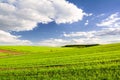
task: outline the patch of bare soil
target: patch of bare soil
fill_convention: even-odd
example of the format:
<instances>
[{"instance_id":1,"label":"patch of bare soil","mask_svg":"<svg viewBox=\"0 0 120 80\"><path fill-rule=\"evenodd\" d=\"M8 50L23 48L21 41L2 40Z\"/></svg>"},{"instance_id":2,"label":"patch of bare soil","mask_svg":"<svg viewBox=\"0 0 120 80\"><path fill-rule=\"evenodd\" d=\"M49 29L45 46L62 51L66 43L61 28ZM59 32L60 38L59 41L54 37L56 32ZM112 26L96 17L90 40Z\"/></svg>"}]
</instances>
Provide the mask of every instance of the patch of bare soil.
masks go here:
<instances>
[{"instance_id":1,"label":"patch of bare soil","mask_svg":"<svg viewBox=\"0 0 120 80\"><path fill-rule=\"evenodd\" d=\"M22 53L14 51L1 49L0 50L1 53L5 53L14 55L18 55Z\"/></svg>"}]
</instances>

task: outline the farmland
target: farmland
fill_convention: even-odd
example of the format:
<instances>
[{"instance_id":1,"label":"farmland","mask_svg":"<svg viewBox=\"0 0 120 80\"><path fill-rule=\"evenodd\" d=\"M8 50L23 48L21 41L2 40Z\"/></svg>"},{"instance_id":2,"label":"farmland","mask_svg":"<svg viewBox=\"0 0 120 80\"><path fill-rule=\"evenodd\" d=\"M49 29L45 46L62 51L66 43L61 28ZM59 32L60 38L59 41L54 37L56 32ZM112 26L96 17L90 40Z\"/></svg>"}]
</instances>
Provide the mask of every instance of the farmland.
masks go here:
<instances>
[{"instance_id":1,"label":"farmland","mask_svg":"<svg viewBox=\"0 0 120 80\"><path fill-rule=\"evenodd\" d=\"M120 43L115 43L117 44L112 44L102 45L90 47L83 48L67 47L50 47L30 46L0 46L0 80L120 80Z\"/></svg>"}]
</instances>

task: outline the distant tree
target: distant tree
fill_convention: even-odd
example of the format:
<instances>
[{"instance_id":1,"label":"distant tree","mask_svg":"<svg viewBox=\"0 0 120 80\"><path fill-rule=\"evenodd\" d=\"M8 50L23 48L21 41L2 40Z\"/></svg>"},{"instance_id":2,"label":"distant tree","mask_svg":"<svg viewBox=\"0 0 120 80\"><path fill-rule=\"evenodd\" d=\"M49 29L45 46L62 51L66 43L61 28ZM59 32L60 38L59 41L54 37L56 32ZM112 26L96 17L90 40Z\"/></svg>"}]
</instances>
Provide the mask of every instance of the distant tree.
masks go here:
<instances>
[{"instance_id":1,"label":"distant tree","mask_svg":"<svg viewBox=\"0 0 120 80\"><path fill-rule=\"evenodd\" d=\"M62 47L75 47L82 48L87 47L98 46L100 44L84 44L80 45L66 45Z\"/></svg>"}]
</instances>

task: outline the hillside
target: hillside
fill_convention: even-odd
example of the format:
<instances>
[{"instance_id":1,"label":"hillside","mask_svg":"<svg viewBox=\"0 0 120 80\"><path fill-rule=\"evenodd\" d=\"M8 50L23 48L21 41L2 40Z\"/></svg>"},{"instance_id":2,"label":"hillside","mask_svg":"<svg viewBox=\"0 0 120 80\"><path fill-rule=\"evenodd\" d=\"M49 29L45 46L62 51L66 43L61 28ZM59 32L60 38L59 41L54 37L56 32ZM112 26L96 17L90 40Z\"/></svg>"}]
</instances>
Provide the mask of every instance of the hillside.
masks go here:
<instances>
[{"instance_id":1,"label":"hillside","mask_svg":"<svg viewBox=\"0 0 120 80\"><path fill-rule=\"evenodd\" d=\"M116 43L118 44L112 44L96 46L83 48L61 47L48 47L30 46L0 46L0 80L120 80L120 43Z\"/></svg>"}]
</instances>

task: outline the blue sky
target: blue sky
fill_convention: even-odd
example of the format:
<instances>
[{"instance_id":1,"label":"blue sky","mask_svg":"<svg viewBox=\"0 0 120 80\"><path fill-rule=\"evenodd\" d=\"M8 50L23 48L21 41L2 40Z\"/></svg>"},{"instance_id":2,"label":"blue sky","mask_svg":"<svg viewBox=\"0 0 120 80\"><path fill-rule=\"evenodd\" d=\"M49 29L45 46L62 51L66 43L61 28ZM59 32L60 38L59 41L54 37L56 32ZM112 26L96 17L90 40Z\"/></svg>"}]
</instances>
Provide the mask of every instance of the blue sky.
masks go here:
<instances>
[{"instance_id":1,"label":"blue sky","mask_svg":"<svg viewBox=\"0 0 120 80\"><path fill-rule=\"evenodd\" d=\"M59 3L60 10L57 11L60 12L64 12L68 11L68 13L67 14L71 16L67 17L64 15L60 15L63 13L58 13L58 15L56 13L56 16L52 17L51 16L52 21L48 19L47 19L45 15L38 21L34 22L36 23L28 22L27 23L26 17L23 16L28 16L27 18L31 19L31 17L27 15L31 14L33 14L36 12L31 13L27 12L28 10L22 12L16 13L17 11L12 12L12 11L9 10L10 6L12 8L14 9L14 7L20 11L25 8L28 9L30 8L34 10L34 8L32 7L30 7L36 5L32 3L36 2L39 3L39 0L36 0L31 3L29 1L29 0L25 2L24 0L17 0L19 1L13 0L1 0L1 4L0 15L7 16L6 18L11 18L12 18L14 22L11 22L11 21L7 19L5 20L1 18L0 21L1 21L0 25L1 29L0 27L1 32L0 35L4 35L8 37L1 37L0 42L0 44L16 44L20 43L23 45L28 45L30 44L35 45L52 46L56 46L70 44L87 44L102 43L100 44L107 43L120 42L120 16L120 0L73 0L66 0L68 1L62 0L63 1L58 0L54 1L55 0L45 0L47 2L45 3L50 2L55 5ZM36 6L35 10L39 11L39 13L43 13L44 11L44 14L48 15L53 13L51 9L49 11L49 6L47 11L47 7L43 10L43 12L40 4L37 4L39 6ZM64 21L60 19L57 20L55 17L57 16L59 15L63 17L62 18L66 17ZM23 17L22 21L26 20L26 22L24 24L20 22L20 21L22 17ZM6 40L4 41L5 38L12 40L7 42ZM31 6L26 6L25 4L30 4L30 5ZM69 10L71 10L74 12L69 13ZM5 35L5 33L11 35L9 36ZM12 17L18 15L17 18ZM79 18L78 19L76 15L78 15ZM41 2L41 3L44 2L44 0L43 0ZM82 12L78 12L81 10L82 10ZM9 6L9 7L6 7L6 5ZM34 20L35 15L34 17L32 17ZM74 21L73 18L73 17L75 17ZM55 7L56 10L56 6L52 6ZM67 7L65 6L69 6L69 8ZM26 15L22 15L24 14L26 14ZM46 18L46 20L43 19ZM8 12L10 13L5 13ZM42 14L37 14L40 15ZM75 16L73 15L76 14ZM68 18L71 17L70 19ZM19 21L16 20L18 19ZM59 21L61 20L62 22Z\"/></svg>"}]
</instances>

